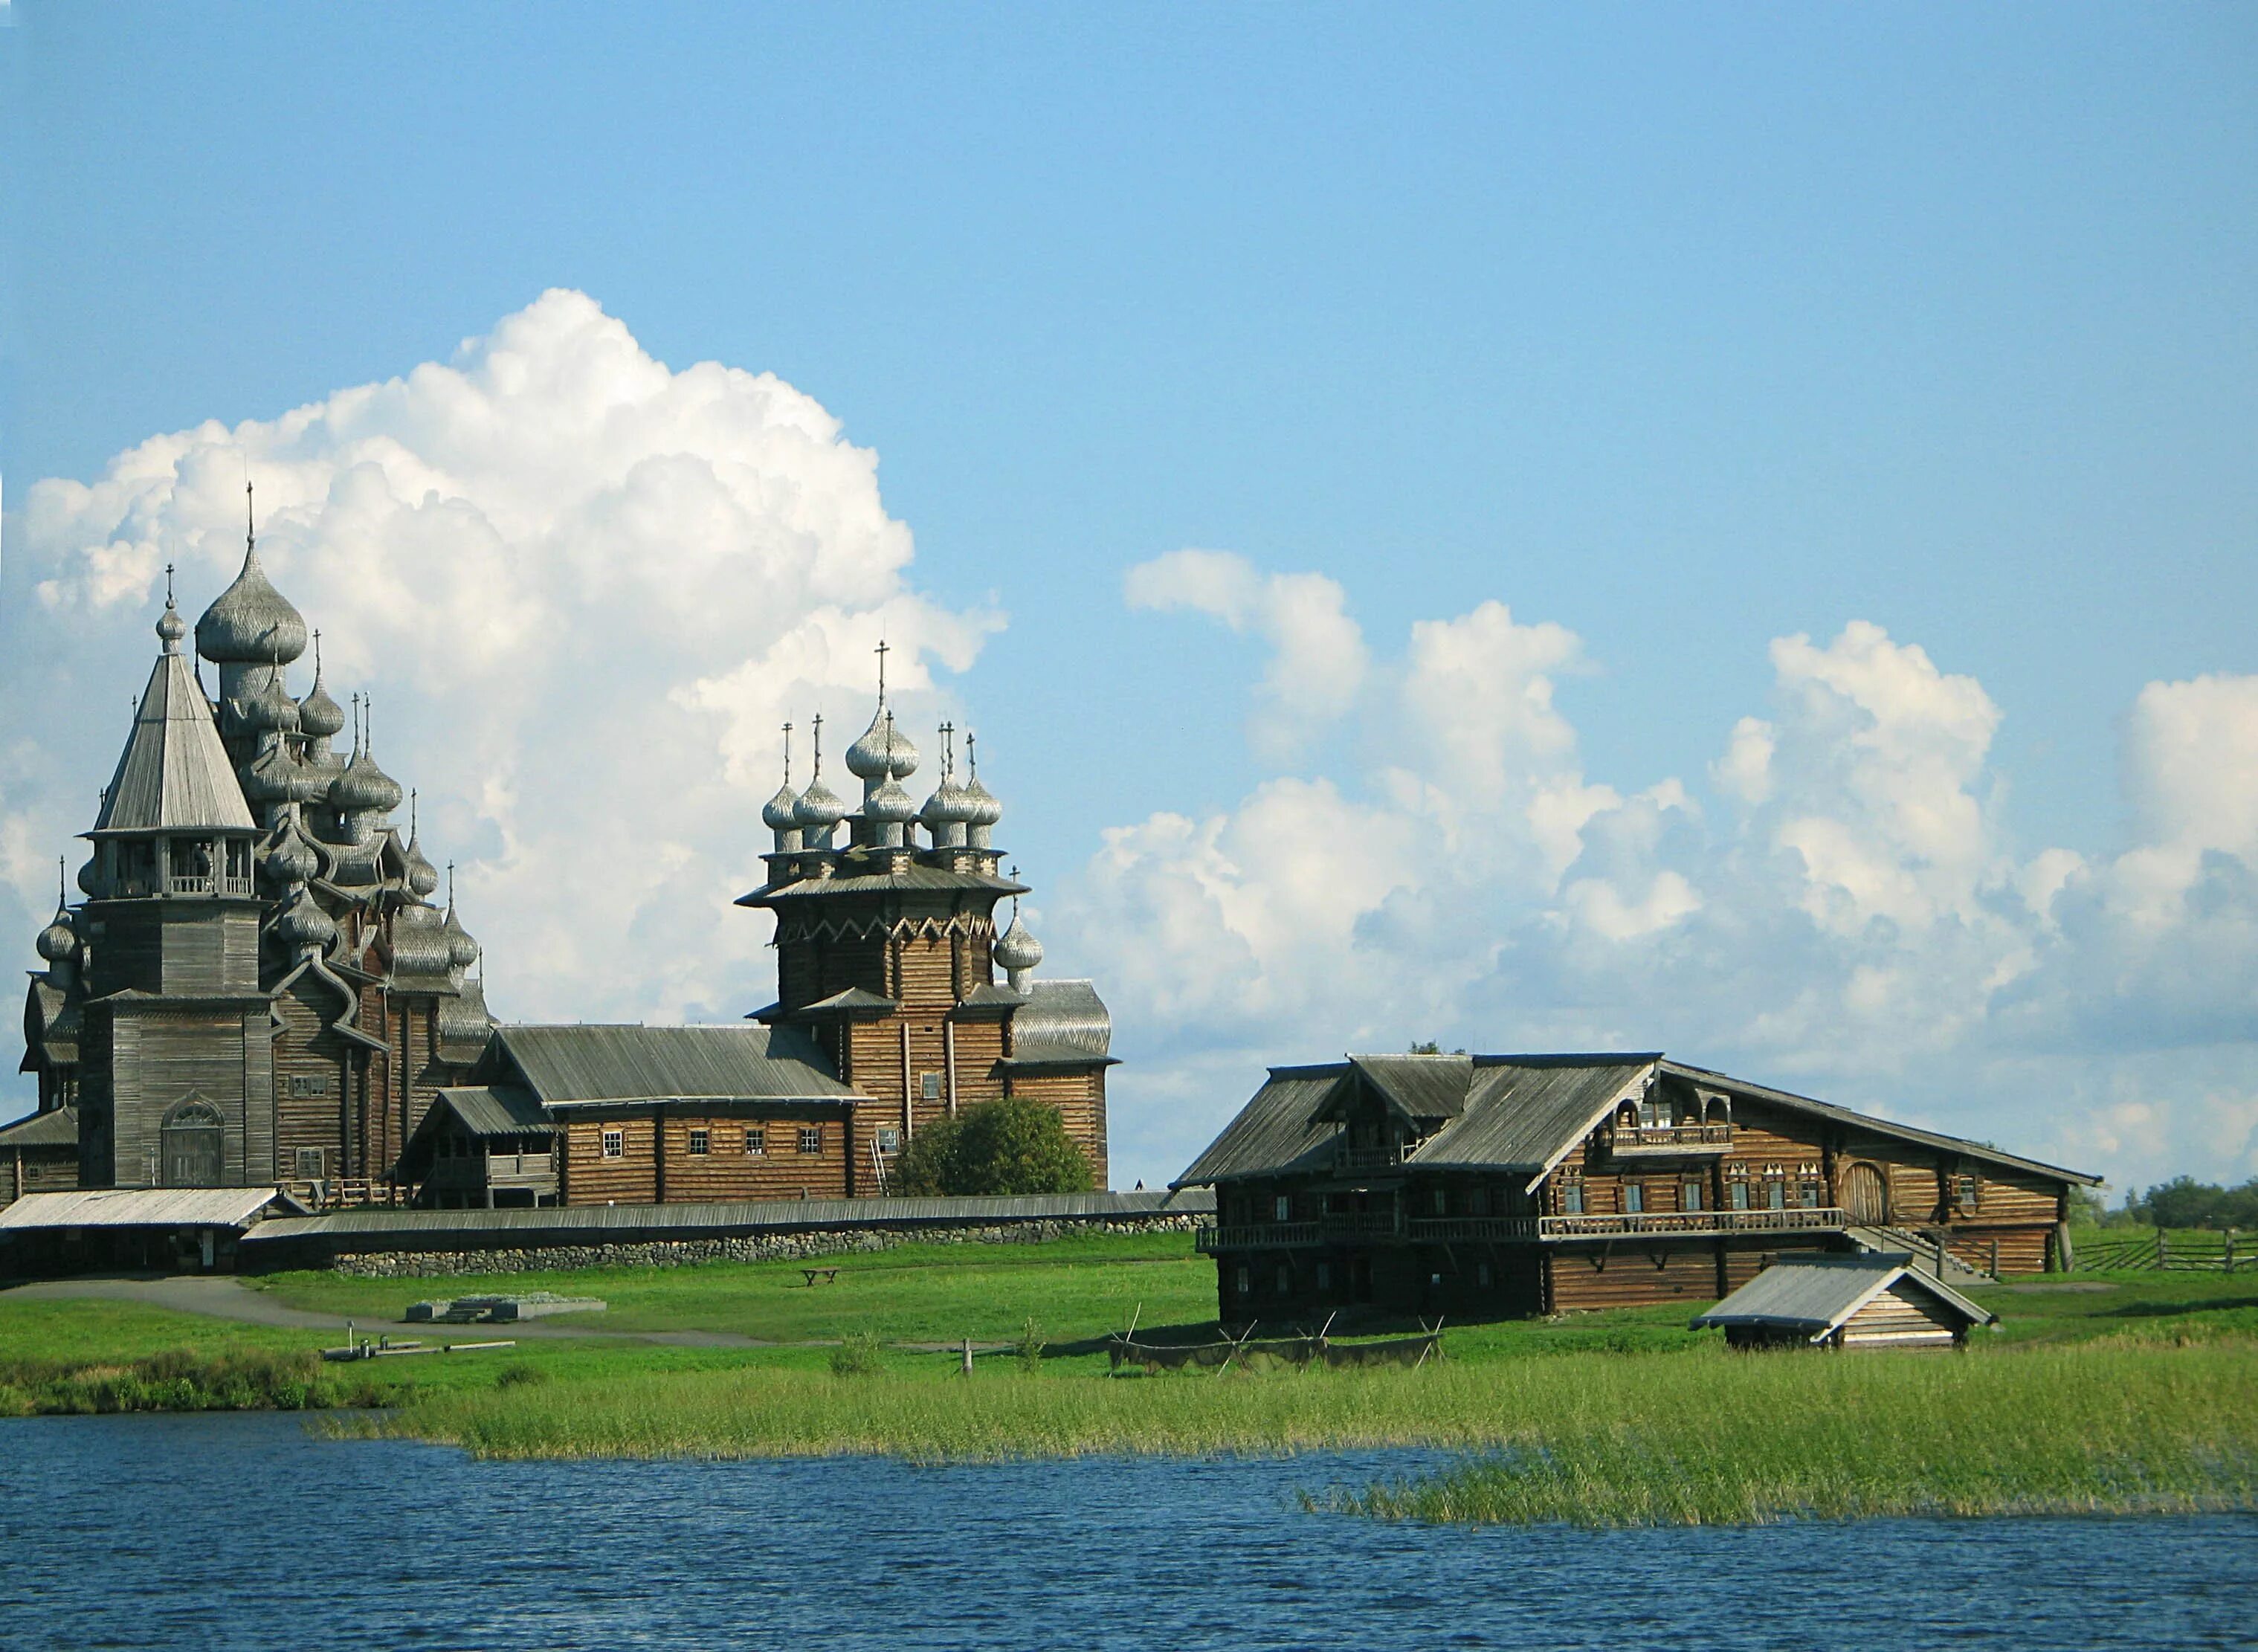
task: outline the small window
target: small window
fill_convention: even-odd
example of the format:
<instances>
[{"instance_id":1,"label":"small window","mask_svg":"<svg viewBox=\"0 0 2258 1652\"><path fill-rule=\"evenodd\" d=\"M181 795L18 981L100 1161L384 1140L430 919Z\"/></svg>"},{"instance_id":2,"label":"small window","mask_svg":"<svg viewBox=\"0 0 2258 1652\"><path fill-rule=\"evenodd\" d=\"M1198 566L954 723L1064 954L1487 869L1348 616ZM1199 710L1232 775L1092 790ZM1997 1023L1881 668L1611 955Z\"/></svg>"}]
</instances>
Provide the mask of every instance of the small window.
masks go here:
<instances>
[{"instance_id":1,"label":"small window","mask_svg":"<svg viewBox=\"0 0 2258 1652\"><path fill-rule=\"evenodd\" d=\"M1277 1294L1287 1295L1292 1293L1292 1272L1289 1265L1280 1264L1275 1272L1275 1287Z\"/></svg>"},{"instance_id":2,"label":"small window","mask_svg":"<svg viewBox=\"0 0 2258 1652\"><path fill-rule=\"evenodd\" d=\"M1282 1223L1289 1221L1291 1217L1291 1200L1289 1195L1280 1195L1275 1197L1274 1203L1274 1220Z\"/></svg>"},{"instance_id":3,"label":"small window","mask_svg":"<svg viewBox=\"0 0 2258 1652\"><path fill-rule=\"evenodd\" d=\"M1680 1210L1691 1212L1699 1212L1704 1209L1704 1187L1699 1181L1688 1181L1680 1185Z\"/></svg>"},{"instance_id":4,"label":"small window","mask_svg":"<svg viewBox=\"0 0 2258 1652\"><path fill-rule=\"evenodd\" d=\"M900 1149L901 1137L898 1130L892 1128L881 1128L877 1132L877 1147L882 1154L897 1153Z\"/></svg>"},{"instance_id":5,"label":"small window","mask_svg":"<svg viewBox=\"0 0 2258 1652\"><path fill-rule=\"evenodd\" d=\"M943 1076L940 1072L926 1071L920 1074L921 1098L927 1103L942 1100L943 1089Z\"/></svg>"},{"instance_id":6,"label":"small window","mask_svg":"<svg viewBox=\"0 0 2258 1652\"><path fill-rule=\"evenodd\" d=\"M1973 1175L1961 1175L1955 1178L1955 1199L1958 1209L1963 1212L1972 1212L1978 1209L1979 1187L1978 1179Z\"/></svg>"},{"instance_id":7,"label":"small window","mask_svg":"<svg viewBox=\"0 0 2258 1652\"><path fill-rule=\"evenodd\" d=\"M1493 1267L1489 1261L1484 1260L1477 1264L1477 1282L1479 1288L1490 1289L1494 1283Z\"/></svg>"},{"instance_id":8,"label":"small window","mask_svg":"<svg viewBox=\"0 0 2258 1652\"><path fill-rule=\"evenodd\" d=\"M1561 1191L1562 1213L1569 1215L1582 1215L1586 1209L1584 1188L1580 1182L1573 1181L1563 1184Z\"/></svg>"},{"instance_id":9,"label":"small window","mask_svg":"<svg viewBox=\"0 0 2258 1652\"><path fill-rule=\"evenodd\" d=\"M800 1127L798 1133L798 1151L803 1154L820 1154L823 1150L823 1131L820 1125Z\"/></svg>"},{"instance_id":10,"label":"small window","mask_svg":"<svg viewBox=\"0 0 2258 1652\"><path fill-rule=\"evenodd\" d=\"M624 1129L606 1129L601 1133L601 1155L606 1158L621 1158L624 1154Z\"/></svg>"},{"instance_id":11,"label":"small window","mask_svg":"<svg viewBox=\"0 0 2258 1652\"><path fill-rule=\"evenodd\" d=\"M1315 1266L1315 1278L1317 1288L1321 1292L1330 1290L1331 1282L1330 1264L1320 1260Z\"/></svg>"},{"instance_id":12,"label":"small window","mask_svg":"<svg viewBox=\"0 0 2258 1652\"><path fill-rule=\"evenodd\" d=\"M749 1156L765 1156L765 1138L764 1130L761 1128L747 1128L743 1133L743 1152Z\"/></svg>"},{"instance_id":13,"label":"small window","mask_svg":"<svg viewBox=\"0 0 2258 1652\"><path fill-rule=\"evenodd\" d=\"M1241 1297L1248 1296L1252 1292L1251 1272L1247 1266L1241 1265L1235 1271L1235 1294Z\"/></svg>"},{"instance_id":14,"label":"small window","mask_svg":"<svg viewBox=\"0 0 2258 1652\"><path fill-rule=\"evenodd\" d=\"M1625 1183L1622 1189L1622 1209L1625 1214L1643 1214L1645 1209L1644 1190L1643 1184L1636 1182Z\"/></svg>"},{"instance_id":15,"label":"small window","mask_svg":"<svg viewBox=\"0 0 2258 1652\"><path fill-rule=\"evenodd\" d=\"M1775 1210L1786 1209L1786 1185L1783 1180L1772 1179L1766 1182L1767 1208Z\"/></svg>"},{"instance_id":16,"label":"small window","mask_svg":"<svg viewBox=\"0 0 2258 1652\"><path fill-rule=\"evenodd\" d=\"M318 1179L323 1176L325 1170L325 1153L322 1148L301 1148L295 1150L295 1175L301 1179ZM445 1146L447 1141L443 1137L441 1145Z\"/></svg>"},{"instance_id":17,"label":"small window","mask_svg":"<svg viewBox=\"0 0 2258 1652\"><path fill-rule=\"evenodd\" d=\"M1438 1216L1446 1216L1448 1212L1448 1191L1443 1188L1436 1188L1432 1193L1432 1204L1433 1213Z\"/></svg>"},{"instance_id":18,"label":"small window","mask_svg":"<svg viewBox=\"0 0 2258 1652\"><path fill-rule=\"evenodd\" d=\"M1477 1217L1488 1216L1489 1211L1489 1197L1488 1189L1479 1187L1471 1190L1467 1196L1467 1215Z\"/></svg>"},{"instance_id":19,"label":"small window","mask_svg":"<svg viewBox=\"0 0 2258 1652\"><path fill-rule=\"evenodd\" d=\"M1747 1210L1750 1207L1750 1188L1747 1181L1737 1180L1729 1183L1728 1188L1729 1205L1734 1210Z\"/></svg>"},{"instance_id":20,"label":"small window","mask_svg":"<svg viewBox=\"0 0 2258 1652\"><path fill-rule=\"evenodd\" d=\"M1818 1209L1822 1202L1821 1182L1814 1177L1808 1177L1800 1182L1800 1203L1806 1209Z\"/></svg>"},{"instance_id":21,"label":"small window","mask_svg":"<svg viewBox=\"0 0 2258 1652\"><path fill-rule=\"evenodd\" d=\"M706 1156L709 1153L710 1138L709 1131L706 1128L692 1128L688 1131L687 1152L691 1156Z\"/></svg>"}]
</instances>

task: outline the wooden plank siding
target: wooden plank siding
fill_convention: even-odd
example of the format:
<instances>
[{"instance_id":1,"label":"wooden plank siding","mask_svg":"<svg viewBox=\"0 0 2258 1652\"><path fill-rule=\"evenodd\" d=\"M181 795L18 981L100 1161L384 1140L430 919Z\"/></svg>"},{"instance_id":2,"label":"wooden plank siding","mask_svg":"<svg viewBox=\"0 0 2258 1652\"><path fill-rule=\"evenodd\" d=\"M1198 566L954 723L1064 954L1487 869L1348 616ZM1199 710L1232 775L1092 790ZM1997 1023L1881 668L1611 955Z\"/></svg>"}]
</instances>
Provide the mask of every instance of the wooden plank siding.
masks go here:
<instances>
[{"instance_id":1,"label":"wooden plank siding","mask_svg":"<svg viewBox=\"0 0 2258 1652\"><path fill-rule=\"evenodd\" d=\"M569 1205L728 1202L765 1199L845 1198L863 1191L867 1178L849 1155L867 1152L868 1126L836 1106L799 1106L777 1101L725 1104L671 1103L658 1108L575 1110L561 1129L561 1202ZM605 1157L602 1140L607 1131L620 1131L621 1152ZM803 1129L819 1132L820 1150L803 1152L799 1144ZM745 1138L749 1130L761 1132L761 1152L748 1152ZM693 1131L705 1131L706 1152L692 1152Z\"/></svg>"}]
</instances>

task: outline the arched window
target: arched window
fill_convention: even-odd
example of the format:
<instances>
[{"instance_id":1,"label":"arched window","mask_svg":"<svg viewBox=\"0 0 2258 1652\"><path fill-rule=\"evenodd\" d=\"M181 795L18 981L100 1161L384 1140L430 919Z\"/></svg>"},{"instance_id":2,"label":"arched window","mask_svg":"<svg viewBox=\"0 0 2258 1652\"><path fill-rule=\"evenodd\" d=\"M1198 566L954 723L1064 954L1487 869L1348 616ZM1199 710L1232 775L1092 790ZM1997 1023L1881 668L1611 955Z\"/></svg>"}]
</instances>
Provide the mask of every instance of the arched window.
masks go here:
<instances>
[{"instance_id":1,"label":"arched window","mask_svg":"<svg viewBox=\"0 0 2258 1652\"><path fill-rule=\"evenodd\" d=\"M201 1095L193 1092L167 1111L160 1129L162 1184L174 1188L224 1186L224 1123L218 1109Z\"/></svg>"}]
</instances>

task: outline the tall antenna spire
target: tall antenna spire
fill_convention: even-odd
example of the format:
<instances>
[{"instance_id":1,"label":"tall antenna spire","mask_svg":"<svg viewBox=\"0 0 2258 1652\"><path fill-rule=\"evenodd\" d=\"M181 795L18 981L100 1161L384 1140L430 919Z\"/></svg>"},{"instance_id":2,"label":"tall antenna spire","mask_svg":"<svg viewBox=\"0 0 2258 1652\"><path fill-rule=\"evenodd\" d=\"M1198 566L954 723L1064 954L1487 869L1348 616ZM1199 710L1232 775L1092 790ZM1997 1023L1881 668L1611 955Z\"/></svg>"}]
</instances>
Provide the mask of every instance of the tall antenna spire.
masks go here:
<instances>
[{"instance_id":1,"label":"tall antenna spire","mask_svg":"<svg viewBox=\"0 0 2258 1652\"><path fill-rule=\"evenodd\" d=\"M877 696L879 707L884 708L886 704L886 656L891 649L883 635L875 651L877 656Z\"/></svg>"},{"instance_id":2,"label":"tall antenna spire","mask_svg":"<svg viewBox=\"0 0 2258 1652\"><path fill-rule=\"evenodd\" d=\"M782 726L784 742L783 768L783 784L788 789L791 783L791 771L792 761L791 739L794 725L788 721Z\"/></svg>"},{"instance_id":3,"label":"tall antenna spire","mask_svg":"<svg viewBox=\"0 0 2258 1652\"><path fill-rule=\"evenodd\" d=\"M418 835L417 810L418 791L411 787L409 794L411 811L411 844L416 841Z\"/></svg>"},{"instance_id":4,"label":"tall antenna spire","mask_svg":"<svg viewBox=\"0 0 2258 1652\"><path fill-rule=\"evenodd\" d=\"M361 751L361 694L356 691L351 696L353 742L352 754L357 758Z\"/></svg>"},{"instance_id":5,"label":"tall antenna spire","mask_svg":"<svg viewBox=\"0 0 2258 1652\"><path fill-rule=\"evenodd\" d=\"M955 726L952 721L944 721L940 727L939 731L941 740L941 783L946 785L953 776Z\"/></svg>"},{"instance_id":6,"label":"tall antenna spire","mask_svg":"<svg viewBox=\"0 0 2258 1652\"><path fill-rule=\"evenodd\" d=\"M255 551L255 523L253 513L253 486L248 476L246 461L245 491L246 494L246 554Z\"/></svg>"},{"instance_id":7,"label":"tall antenna spire","mask_svg":"<svg viewBox=\"0 0 2258 1652\"><path fill-rule=\"evenodd\" d=\"M66 859L60 854L57 858L58 875L59 906L67 904L67 887L65 878Z\"/></svg>"},{"instance_id":8,"label":"tall antenna spire","mask_svg":"<svg viewBox=\"0 0 2258 1652\"><path fill-rule=\"evenodd\" d=\"M170 609L175 606L174 585L174 564L169 560L165 567L167 584L166 606Z\"/></svg>"},{"instance_id":9,"label":"tall antenna spire","mask_svg":"<svg viewBox=\"0 0 2258 1652\"><path fill-rule=\"evenodd\" d=\"M823 721L823 715L819 710L813 720L813 761L812 781L820 779L821 755L820 732Z\"/></svg>"},{"instance_id":10,"label":"tall antenna spire","mask_svg":"<svg viewBox=\"0 0 2258 1652\"><path fill-rule=\"evenodd\" d=\"M449 901L449 911L452 911L456 904L455 890L456 863L451 859L447 864L447 874Z\"/></svg>"},{"instance_id":11,"label":"tall antenna spire","mask_svg":"<svg viewBox=\"0 0 2258 1652\"><path fill-rule=\"evenodd\" d=\"M976 737L972 732L967 731L965 737L965 741L968 764L971 779L976 783L977 777Z\"/></svg>"}]
</instances>

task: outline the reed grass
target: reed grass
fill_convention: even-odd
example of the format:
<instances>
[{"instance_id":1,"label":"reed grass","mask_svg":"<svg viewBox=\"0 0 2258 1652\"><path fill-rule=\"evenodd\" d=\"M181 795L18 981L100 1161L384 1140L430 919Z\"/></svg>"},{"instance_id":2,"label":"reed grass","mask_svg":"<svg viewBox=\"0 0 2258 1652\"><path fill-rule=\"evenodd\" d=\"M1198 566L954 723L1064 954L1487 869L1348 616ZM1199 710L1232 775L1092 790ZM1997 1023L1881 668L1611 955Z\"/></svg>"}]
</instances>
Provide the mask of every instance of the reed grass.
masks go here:
<instances>
[{"instance_id":1,"label":"reed grass","mask_svg":"<svg viewBox=\"0 0 2258 1652\"><path fill-rule=\"evenodd\" d=\"M1747 1523L1800 1516L2177 1510L2258 1507L2258 1344L2139 1346L2094 1344L1956 1356L1601 1354L1441 1367L1120 1379L1028 1377L1005 1370L948 1382L892 1372L845 1381L807 1372L752 1368L436 1395L386 1415L326 1420L331 1431L451 1443L483 1457L748 1457L877 1454L930 1464L1145 1454L1214 1456L1415 1446L1466 1450L1466 1462L1432 1476L1308 1494L1310 1507L1389 1519L1594 1525Z\"/></svg>"},{"instance_id":2,"label":"reed grass","mask_svg":"<svg viewBox=\"0 0 2258 1652\"><path fill-rule=\"evenodd\" d=\"M234 1351L216 1353L174 1349L120 1362L90 1362L20 1358L0 1360L0 1416L235 1410L298 1410L377 1407L394 1402L402 1390L362 1373L333 1377L315 1355Z\"/></svg>"}]
</instances>

